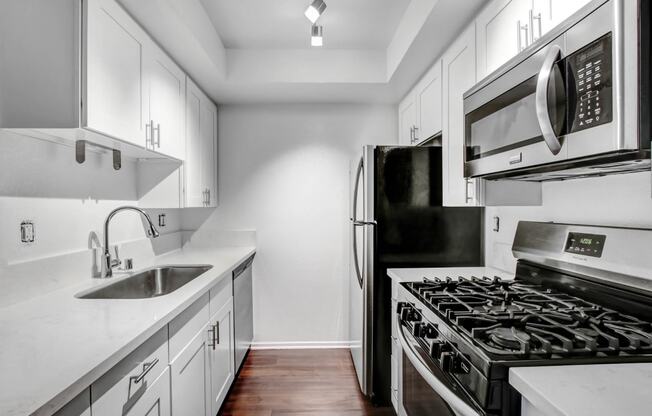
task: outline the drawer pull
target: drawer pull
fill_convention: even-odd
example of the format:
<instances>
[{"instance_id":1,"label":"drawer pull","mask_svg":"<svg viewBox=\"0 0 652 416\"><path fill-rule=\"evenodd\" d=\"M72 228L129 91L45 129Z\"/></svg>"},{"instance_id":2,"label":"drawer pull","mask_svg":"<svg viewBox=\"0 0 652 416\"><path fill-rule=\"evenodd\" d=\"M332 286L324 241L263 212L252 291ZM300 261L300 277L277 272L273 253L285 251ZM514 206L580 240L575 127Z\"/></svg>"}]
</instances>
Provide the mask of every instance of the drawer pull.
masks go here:
<instances>
[{"instance_id":1,"label":"drawer pull","mask_svg":"<svg viewBox=\"0 0 652 416\"><path fill-rule=\"evenodd\" d=\"M152 362L148 363L143 363L143 368L141 373L137 376L131 376L130 379L130 384L133 380L134 384L140 383L151 370L159 361L159 359L155 358Z\"/></svg>"},{"instance_id":2,"label":"drawer pull","mask_svg":"<svg viewBox=\"0 0 652 416\"><path fill-rule=\"evenodd\" d=\"M211 325L209 329L210 339L209 347L211 347L214 351L219 343L219 323L218 321L215 325Z\"/></svg>"}]
</instances>

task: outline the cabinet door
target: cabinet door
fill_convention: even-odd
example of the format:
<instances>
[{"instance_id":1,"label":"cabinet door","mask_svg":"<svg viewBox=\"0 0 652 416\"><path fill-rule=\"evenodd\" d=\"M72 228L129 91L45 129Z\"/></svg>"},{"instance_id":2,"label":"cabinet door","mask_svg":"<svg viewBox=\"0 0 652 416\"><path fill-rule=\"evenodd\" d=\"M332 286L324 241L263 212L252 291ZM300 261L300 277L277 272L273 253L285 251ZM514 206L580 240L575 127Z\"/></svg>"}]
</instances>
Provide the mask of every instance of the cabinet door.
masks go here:
<instances>
[{"instance_id":1,"label":"cabinet door","mask_svg":"<svg viewBox=\"0 0 652 416\"><path fill-rule=\"evenodd\" d=\"M233 300L231 297L228 302L223 306L221 310L214 314L209 323L212 327L211 335L215 338L210 341L209 356L211 387L211 409L213 416L217 413L234 379L235 371L234 341L233 326Z\"/></svg>"},{"instance_id":2,"label":"cabinet door","mask_svg":"<svg viewBox=\"0 0 652 416\"><path fill-rule=\"evenodd\" d=\"M476 20L477 33L478 73L478 79L481 79L495 70L514 56L528 45L530 41L529 30L529 12L532 7L532 0L494 0L479 14Z\"/></svg>"},{"instance_id":3,"label":"cabinet door","mask_svg":"<svg viewBox=\"0 0 652 416\"><path fill-rule=\"evenodd\" d=\"M416 101L418 112L417 129L417 142L427 139L441 131L442 127L442 74L441 61L437 61L416 87Z\"/></svg>"},{"instance_id":4,"label":"cabinet door","mask_svg":"<svg viewBox=\"0 0 652 416\"><path fill-rule=\"evenodd\" d=\"M534 0L533 10L534 22L534 34L539 37L546 33L562 22L585 5L591 0Z\"/></svg>"},{"instance_id":5,"label":"cabinet door","mask_svg":"<svg viewBox=\"0 0 652 416\"><path fill-rule=\"evenodd\" d=\"M217 147L218 111L216 106L211 100L207 100L201 108L200 123L200 127L202 166L202 182L207 191L206 204L207 207L216 207L218 198L217 181Z\"/></svg>"},{"instance_id":6,"label":"cabinet door","mask_svg":"<svg viewBox=\"0 0 652 416\"><path fill-rule=\"evenodd\" d=\"M151 127L148 147L166 155L182 160L185 156L185 116L184 111L186 78L184 72L162 51L153 44L148 54L147 83L149 87L149 117L147 122Z\"/></svg>"},{"instance_id":7,"label":"cabinet door","mask_svg":"<svg viewBox=\"0 0 652 416\"><path fill-rule=\"evenodd\" d=\"M210 389L210 376L208 370L208 325L205 325L178 355L170 365L171 374L172 406L172 415L210 416L210 404L208 400Z\"/></svg>"},{"instance_id":8,"label":"cabinet door","mask_svg":"<svg viewBox=\"0 0 652 416\"><path fill-rule=\"evenodd\" d=\"M170 389L170 371L167 367L155 382L149 386L145 392L130 409L122 409L122 416L171 416Z\"/></svg>"},{"instance_id":9,"label":"cabinet door","mask_svg":"<svg viewBox=\"0 0 652 416\"><path fill-rule=\"evenodd\" d=\"M144 98L145 92L143 64L145 60L144 52L150 40L146 34L114 0L87 0L85 10L85 34L83 68L84 75L82 125L113 137L142 146L145 146L146 134L144 115L148 113L147 102Z\"/></svg>"},{"instance_id":10,"label":"cabinet door","mask_svg":"<svg viewBox=\"0 0 652 416\"><path fill-rule=\"evenodd\" d=\"M412 145L415 141L415 130L417 119L417 113L415 96L412 91L401 103L399 106L399 144L404 145Z\"/></svg>"},{"instance_id":11,"label":"cabinet door","mask_svg":"<svg viewBox=\"0 0 652 416\"><path fill-rule=\"evenodd\" d=\"M465 136L464 132L463 94L475 84L475 38L474 27L472 24L454 43L445 53L442 59L443 71L444 99L444 119L442 143L444 156L443 167L443 178L444 182L443 199L445 206L463 206L476 205L475 198L475 181L464 179Z\"/></svg>"},{"instance_id":12,"label":"cabinet door","mask_svg":"<svg viewBox=\"0 0 652 416\"><path fill-rule=\"evenodd\" d=\"M192 81L188 79L187 86L186 111L187 116L186 133L186 159L184 164L186 204L187 207L204 207L217 205L217 157L216 153L217 147L217 108L212 102Z\"/></svg>"}]
</instances>

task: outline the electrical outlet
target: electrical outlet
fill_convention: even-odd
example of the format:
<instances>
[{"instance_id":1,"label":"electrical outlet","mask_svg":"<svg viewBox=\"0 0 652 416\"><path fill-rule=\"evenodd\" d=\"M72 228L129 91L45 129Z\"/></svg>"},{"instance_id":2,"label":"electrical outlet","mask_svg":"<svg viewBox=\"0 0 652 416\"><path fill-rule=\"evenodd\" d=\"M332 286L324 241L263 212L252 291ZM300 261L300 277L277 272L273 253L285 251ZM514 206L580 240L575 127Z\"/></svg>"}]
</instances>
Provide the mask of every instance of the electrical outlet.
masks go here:
<instances>
[{"instance_id":1,"label":"electrical outlet","mask_svg":"<svg viewBox=\"0 0 652 416\"><path fill-rule=\"evenodd\" d=\"M500 230L500 219L498 216L494 216L493 219L493 231L495 232L499 232Z\"/></svg>"},{"instance_id":2,"label":"electrical outlet","mask_svg":"<svg viewBox=\"0 0 652 416\"><path fill-rule=\"evenodd\" d=\"M20 226L20 230L21 242L25 244L29 244L35 242L35 229L33 221L26 220L21 222Z\"/></svg>"},{"instance_id":3,"label":"electrical outlet","mask_svg":"<svg viewBox=\"0 0 652 416\"><path fill-rule=\"evenodd\" d=\"M158 219L158 223L159 227L165 227L166 225L166 214L159 214Z\"/></svg>"}]
</instances>

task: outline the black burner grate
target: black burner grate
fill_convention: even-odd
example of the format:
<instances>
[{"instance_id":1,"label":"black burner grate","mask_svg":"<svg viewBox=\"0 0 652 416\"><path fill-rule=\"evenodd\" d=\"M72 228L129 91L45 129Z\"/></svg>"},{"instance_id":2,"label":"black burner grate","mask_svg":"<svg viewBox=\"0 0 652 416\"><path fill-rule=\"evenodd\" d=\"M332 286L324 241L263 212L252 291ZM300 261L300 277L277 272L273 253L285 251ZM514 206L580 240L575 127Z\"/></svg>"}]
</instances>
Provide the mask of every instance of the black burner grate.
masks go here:
<instances>
[{"instance_id":1,"label":"black burner grate","mask_svg":"<svg viewBox=\"0 0 652 416\"><path fill-rule=\"evenodd\" d=\"M424 278L422 282L406 283L406 287L423 301L425 305L469 338L487 353L498 358L526 358L534 355L546 357L575 357L580 356L652 353L652 327L650 323L565 293L518 281L504 281L497 277L478 277L451 279L430 279Z\"/></svg>"}]
</instances>

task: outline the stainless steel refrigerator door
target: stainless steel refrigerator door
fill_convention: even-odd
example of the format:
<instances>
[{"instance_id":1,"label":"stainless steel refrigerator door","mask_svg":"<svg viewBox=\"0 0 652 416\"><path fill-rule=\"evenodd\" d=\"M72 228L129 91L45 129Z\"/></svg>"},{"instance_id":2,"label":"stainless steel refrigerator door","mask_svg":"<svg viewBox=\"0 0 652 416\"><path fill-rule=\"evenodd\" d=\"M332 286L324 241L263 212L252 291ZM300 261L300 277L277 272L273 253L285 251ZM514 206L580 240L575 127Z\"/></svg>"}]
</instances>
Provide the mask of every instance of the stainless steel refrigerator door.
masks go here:
<instances>
[{"instance_id":1,"label":"stainless steel refrigerator door","mask_svg":"<svg viewBox=\"0 0 652 416\"><path fill-rule=\"evenodd\" d=\"M359 383L362 392L366 395L371 394L371 362L371 329L370 320L372 316L372 295L373 285L371 277L373 273L373 266L374 238L375 228L372 221L367 221L373 213L373 192L369 193L369 180L373 184L373 160L373 146L365 146L364 154L352 171L353 179L351 201L351 244L352 248L350 269L349 290L349 337L351 344L351 353Z\"/></svg>"}]
</instances>

